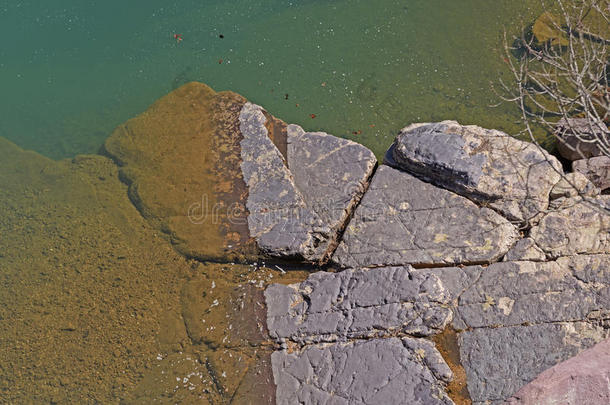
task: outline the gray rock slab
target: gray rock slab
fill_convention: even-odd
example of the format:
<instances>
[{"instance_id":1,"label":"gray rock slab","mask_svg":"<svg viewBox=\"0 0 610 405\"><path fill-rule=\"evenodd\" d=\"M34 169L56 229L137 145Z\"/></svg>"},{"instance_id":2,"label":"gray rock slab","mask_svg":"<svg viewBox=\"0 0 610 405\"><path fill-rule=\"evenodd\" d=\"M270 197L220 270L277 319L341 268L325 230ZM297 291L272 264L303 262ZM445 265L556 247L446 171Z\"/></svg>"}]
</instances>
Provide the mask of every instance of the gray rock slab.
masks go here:
<instances>
[{"instance_id":1,"label":"gray rock slab","mask_svg":"<svg viewBox=\"0 0 610 405\"><path fill-rule=\"evenodd\" d=\"M368 185L368 181L377 163L375 155L368 148L349 140L336 137L323 132L305 132L300 126L292 124L287 126L287 161L288 167L292 174L296 185L303 197L307 206L315 212L324 223L330 227L332 235L336 236L343 228L355 205L359 201ZM331 243L330 250L336 247Z\"/></svg>"},{"instance_id":2,"label":"gray rock slab","mask_svg":"<svg viewBox=\"0 0 610 405\"><path fill-rule=\"evenodd\" d=\"M243 136L241 143L241 169L248 191L246 206L249 214L247 219L250 236L255 238L259 247L266 253L274 256L293 257L302 257L311 261L316 261L322 258L326 252L326 245L331 237L331 230L319 217L316 213L307 206L303 197L295 185L293 176L285 165L283 157L270 138L265 126L266 120L261 107L247 102L240 111L240 130Z\"/></svg>"},{"instance_id":3,"label":"gray rock slab","mask_svg":"<svg viewBox=\"0 0 610 405\"><path fill-rule=\"evenodd\" d=\"M531 261L544 261L546 257L545 253L537 246L532 238L527 237L518 241L507 253L503 259L505 261L522 261L526 260Z\"/></svg>"},{"instance_id":4,"label":"gray rock slab","mask_svg":"<svg viewBox=\"0 0 610 405\"><path fill-rule=\"evenodd\" d=\"M403 129L386 155L386 163L410 172L431 182L494 208L511 220L524 221L533 220L536 215L547 208L549 192L555 183L559 180L562 169L558 160L533 144L518 140L500 131L486 129L476 126L464 126L454 121L445 121L438 123L423 123L413 124Z\"/></svg>"},{"instance_id":5,"label":"gray rock slab","mask_svg":"<svg viewBox=\"0 0 610 405\"><path fill-rule=\"evenodd\" d=\"M509 404L538 404L542 405L571 404L606 405L610 403L610 340L607 339L565 361L556 365L540 374L536 379L522 388L506 402Z\"/></svg>"},{"instance_id":6,"label":"gray rock slab","mask_svg":"<svg viewBox=\"0 0 610 405\"><path fill-rule=\"evenodd\" d=\"M410 264L428 266L480 262L492 262L503 256L518 238L518 231L507 220L490 209L479 207L466 198L424 182L409 174L382 164L377 170L368 189L356 210L332 259L338 265L348 268L390 266Z\"/></svg>"},{"instance_id":7,"label":"gray rock slab","mask_svg":"<svg viewBox=\"0 0 610 405\"><path fill-rule=\"evenodd\" d=\"M423 404L453 404L444 391L445 384L452 378L452 373L432 343L421 339L406 339L390 338L308 346L299 352L289 353L285 351L274 352L271 357L276 391L276 401L278 405L307 404Z\"/></svg>"},{"instance_id":8,"label":"gray rock slab","mask_svg":"<svg viewBox=\"0 0 610 405\"><path fill-rule=\"evenodd\" d=\"M474 404L498 404L503 402L545 370L575 355L583 350L608 337L609 330L584 322L556 323L522 326L477 329L461 333L458 338L460 349L461 361L466 373L468 389Z\"/></svg>"},{"instance_id":9,"label":"gray rock slab","mask_svg":"<svg viewBox=\"0 0 610 405\"><path fill-rule=\"evenodd\" d=\"M610 157L606 156L600 156L598 157L593 157L589 159L582 159L572 162L572 166L573 170L581 173L584 175L595 185L602 191L606 190L610 188Z\"/></svg>"},{"instance_id":10,"label":"gray rock slab","mask_svg":"<svg viewBox=\"0 0 610 405\"><path fill-rule=\"evenodd\" d=\"M343 340L357 338L387 336L397 333L425 336L442 331L451 320L452 315L449 305L455 297L455 293L444 286L439 276L429 271L415 270L409 267L388 267L379 269L346 270L339 273L319 272L312 274L304 283L288 285L274 284L266 288L267 323L270 336L279 341L290 340L301 344L314 342ZM458 270L455 280L466 279Z\"/></svg>"},{"instance_id":11,"label":"gray rock slab","mask_svg":"<svg viewBox=\"0 0 610 405\"><path fill-rule=\"evenodd\" d=\"M582 256L564 257L552 262L531 262L527 261L495 263L482 270L479 278L460 295L453 324L456 329L477 328L585 320L597 316L597 311L610 310L610 255L582 255Z\"/></svg>"},{"instance_id":12,"label":"gray rock slab","mask_svg":"<svg viewBox=\"0 0 610 405\"><path fill-rule=\"evenodd\" d=\"M610 196L602 195L595 198L567 198L555 200L556 208L543 216L538 224L531 229L530 235L538 247L542 249L549 258L584 253L610 253Z\"/></svg>"}]
</instances>

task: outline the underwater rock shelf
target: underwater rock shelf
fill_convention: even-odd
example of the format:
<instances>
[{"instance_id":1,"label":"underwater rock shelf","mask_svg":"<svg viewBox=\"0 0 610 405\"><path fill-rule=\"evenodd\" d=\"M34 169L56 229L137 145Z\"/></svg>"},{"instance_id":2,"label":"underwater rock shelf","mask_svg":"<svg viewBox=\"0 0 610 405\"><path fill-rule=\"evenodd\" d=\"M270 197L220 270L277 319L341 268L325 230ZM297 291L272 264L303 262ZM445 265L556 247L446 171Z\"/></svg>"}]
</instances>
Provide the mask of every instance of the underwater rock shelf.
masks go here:
<instances>
[{"instance_id":1,"label":"underwater rock shelf","mask_svg":"<svg viewBox=\"0 0 610 405\"><path fill-rule=\"evenodd\" d=\"M271 360L277 403L371 404L376 403L453 403L453 399L483 404L503 402L547 369L610 337L610 199L585 178L579 178L576 191L560 181L565 174L557 159L534 145L515 139L499 131L461 125L453 121L412 125L402 130L379 167L373 153L359 144L320 132L310 133L295 125L287 125L234 93L216 93L203 84L189 83L160 100L145 113L122 126L106 141L105 150L120 166L121 177L129 184L129 196L149 222L167 235L180 253L202 260L268 261L278 263L308 263L312 266L328 265L302 282L288 285L272 284L265 290L268 335L277 345ZM455 375L431 340L449 328L457 332L460 368L465 372L467 393L461 396L445 391Z\"/></svg>"}]
</instances>

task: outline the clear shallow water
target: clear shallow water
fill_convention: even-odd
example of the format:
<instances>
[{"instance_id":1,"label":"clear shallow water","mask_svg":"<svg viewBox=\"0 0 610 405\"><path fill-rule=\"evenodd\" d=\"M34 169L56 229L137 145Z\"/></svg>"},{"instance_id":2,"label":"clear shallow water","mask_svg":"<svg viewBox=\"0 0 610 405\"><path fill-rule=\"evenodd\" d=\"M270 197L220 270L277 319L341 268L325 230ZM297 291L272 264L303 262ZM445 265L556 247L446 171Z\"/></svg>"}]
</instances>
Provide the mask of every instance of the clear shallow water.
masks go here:
<instances>
[{"instance_id":1,"label":"clear shallow water","mask_svg":"<svg viewBox=\"0 0 610 405\"><path fill-rule=\"evenodd\" d=\"M234 90L288 122L300 124L309 130L322 130L362 142L381 155L398 129L412 122L451 119L516 132L514 107L490 108L498 101L489 84L505 73L500 48L503 28L513 33L520 22L536 13L537 1L431 0L251 1L140 0L127 3L118 1L66 0L47 2L27 0L0 2L0 115L0 135L55 159L96 151L115 126L145 109L154 100L187 81L199 80L218 90ZM182 42L175 41L174 34L182 35Z\"/></svg>"}]
</instances>

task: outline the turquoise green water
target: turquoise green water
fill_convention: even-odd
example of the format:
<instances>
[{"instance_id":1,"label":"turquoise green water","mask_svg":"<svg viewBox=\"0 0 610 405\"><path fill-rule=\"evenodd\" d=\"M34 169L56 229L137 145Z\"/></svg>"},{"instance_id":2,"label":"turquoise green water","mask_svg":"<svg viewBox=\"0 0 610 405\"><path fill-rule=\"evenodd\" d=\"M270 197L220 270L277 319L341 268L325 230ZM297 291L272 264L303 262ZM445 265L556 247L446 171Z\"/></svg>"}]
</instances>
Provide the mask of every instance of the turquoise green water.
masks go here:
<instances>
[{"instance_id":1,"label":"turquoise green water","mask_svg":"<svg viewBox=\"0 0 610 405\"><path fill-rule=\"evenodd\" d=\"M322 130L361 141L381 155L398 129L412 122L451 119L517 132L514 106L489 107L498 101L489 84L506 72L499 50L503 29L514 32L523 19L527 20L537 11L529 8L535 1L493 0L433 0L249 1L185 0L175 1L59 0L51 1L0 1L0 135L56 159L96 151L115 126L143 110L154 100L190 79L205 82L217 90L234 90L288 122L297 123L310 130ZM184 40L177 42L173 34L180 34Z\"/></svg>"}]
</instances>

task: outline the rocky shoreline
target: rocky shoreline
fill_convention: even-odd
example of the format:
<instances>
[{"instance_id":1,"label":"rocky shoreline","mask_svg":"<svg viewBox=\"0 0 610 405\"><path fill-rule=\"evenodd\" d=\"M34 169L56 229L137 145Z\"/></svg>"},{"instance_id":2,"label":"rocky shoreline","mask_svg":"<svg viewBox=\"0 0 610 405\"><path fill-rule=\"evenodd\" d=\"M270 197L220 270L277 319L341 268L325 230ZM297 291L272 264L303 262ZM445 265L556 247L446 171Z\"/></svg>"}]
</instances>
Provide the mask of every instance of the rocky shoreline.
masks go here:
<instances>
[{"instance_id":1,"label":"rocky shoreline","mask_svg":"<svg viewBox=\"0 0 610 405\"><path fill-rule=\"evenodd\" d=\"M146 112L118 127L105 143L99 161L110 167L121 200L144 219L141 232L170 243L182 272L190 279L181 289L181 313L173 322L182 328L180 345L167 344L169 360L188 345L207 348L199 357L208 385L192 389L206 402L252 403L253 397L265 403L381 404L520 403L546 403L559 395L579 395L579 403L608 403L608 387L598 383L610 374L608 363L586 372L570 364L582 364L578 357L608 352L610 344L610 197L581 173L566 173L557 159L540 148L497 131L450 121L410 125L402 130L380 164L370 150L355 142L285 123L233 92L217 93L202 83L188 83L154 103ZM229 296L247 310L239 312L211 292L229 290ZM558 385L548 381L555 372L578 383ZM245 278L230 274L233 268L255 270ZM238 376L231 380L222 370L225 365ZM291 279L291 269L309 270ZM155 397L149 392L139 398Z\"/></svg>"},{"instance_id":2,"label":"rocky shoreline","mask_svg":"<svg viewBox=\"0 0 610 405\"><path fill-rule=\"evenodd\" d=\"M461 125L453 121L408 126L400 132L381 165L364 146L323 133L309 133L295 125L284 124L258 106L237 97L213 111L211 123L217 126L215 141L231 140L205 152L204 162L227 159L237 165L223 178L209 177L210 200L223 201L219 188L234 199L224 199L223 209L231 205L240 216L218 215L219 229L239 228L238 235L221 233L217 250L246 261L259 256L276 263L303 262L322 268L300 283L288 285L272 284L265 290L268 332L278 349L271 356L277 403L452 403L445 389L454 376L431 339L451 327L455 331L469 395L473 403L502 403L547 369L610 337L610 198L584 177L577 182L560 182L566 176L558 160L535 145L515 139L499 131ZM121 151L111 145L131 143L140 156L146 156L146 134L119 130L108 140L106 150L115 160ZM191 83L173 92L181 103L199 91L220 99L201 84ZM137 200L163 211L174 209L174 200L138 195ZM177 239L176 246L195 246L196 234L170 231L169 235ZM186 172L185 177L198 181L198 174ZM206 252L194 251L193 256L206 259ZM122 159L125 172L133 163ZM223 115L223 126L215 116Z\"/></svg>"}]
</instances>

